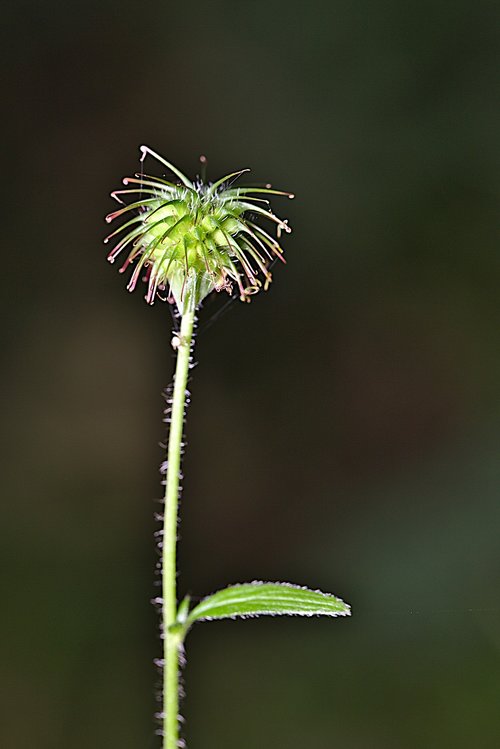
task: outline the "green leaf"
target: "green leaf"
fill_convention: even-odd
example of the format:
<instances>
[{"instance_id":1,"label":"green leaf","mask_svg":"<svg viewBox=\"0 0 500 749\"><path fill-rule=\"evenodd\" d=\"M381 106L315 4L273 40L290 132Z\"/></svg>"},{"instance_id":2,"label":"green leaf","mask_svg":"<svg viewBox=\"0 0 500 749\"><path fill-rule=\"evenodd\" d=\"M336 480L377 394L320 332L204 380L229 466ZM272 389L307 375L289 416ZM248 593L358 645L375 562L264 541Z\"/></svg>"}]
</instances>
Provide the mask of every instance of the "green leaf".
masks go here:
<instances>
[{"instance_id":1,"label":"green leaf","mask_svg":"<svg viewBox=\"0 0 500 749\"><path fill-rule=\"evenodd\" d=\"M187 621L190 602L190 597L188 594L182 601L179 605L176 620L177 622L183 625Z\"/></svg>"},{"instance_id":2,"label":"green leaf","mask_svg":"<svg viewBox=\"0 0 500 749\"><path fill-rule=\"evenodd\" d=\"M234 585L219 591L201 601L190 613L185 624L190 627L195 621L268 615L328 616L333 617L350 615L350 607L340 599L331 594L316 591L288 583L269 583L256 581L252 583Z\"/></svg>"}]
</instances>

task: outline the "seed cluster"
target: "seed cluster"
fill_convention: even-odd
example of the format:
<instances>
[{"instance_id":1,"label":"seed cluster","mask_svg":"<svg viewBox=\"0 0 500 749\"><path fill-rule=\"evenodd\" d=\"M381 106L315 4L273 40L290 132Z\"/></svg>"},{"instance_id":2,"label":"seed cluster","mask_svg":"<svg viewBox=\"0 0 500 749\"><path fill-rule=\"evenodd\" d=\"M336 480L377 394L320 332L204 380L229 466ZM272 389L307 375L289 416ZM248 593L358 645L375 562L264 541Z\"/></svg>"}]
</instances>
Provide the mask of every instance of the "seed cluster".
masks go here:
<instances>
[{"instance_id":1,"label":"seed cluster","mask_svg":"<svg viewBox=\"0 0 500 749\"><path fill-rule=\"evenodd\" d=\"M149 153L177 177L176 183L141 173L122 180L127 189L115 191L111 194L123 207L105 217L108 223L119 217L134 216L104 239L108 242L122 232L126 232L107 256L112 264L119 254L127 248L128 254L120 272L124 272L131 264L136 263L127 287L132 292L144 270L147 283L146 301L152 305L157 297L175 302L181 314L199 304L212 290L232 292L233 282L238 286L240 300L246 301L262 288L267 289L271 280L270 263L275 257L284 262L279 240L282 231L291 232L286 220L279 219L269 208L268 200L259 195L282 195L292 198L292 194L266 187L233 187L233 181L248 169L229 174L214 183L192 182L175 167L146 146L141 146L141 164ZM255 222L263 217L275 225L277 239ZM126 204L121 196L136 196L133 202Z\"/></svg>"}]
</instances>

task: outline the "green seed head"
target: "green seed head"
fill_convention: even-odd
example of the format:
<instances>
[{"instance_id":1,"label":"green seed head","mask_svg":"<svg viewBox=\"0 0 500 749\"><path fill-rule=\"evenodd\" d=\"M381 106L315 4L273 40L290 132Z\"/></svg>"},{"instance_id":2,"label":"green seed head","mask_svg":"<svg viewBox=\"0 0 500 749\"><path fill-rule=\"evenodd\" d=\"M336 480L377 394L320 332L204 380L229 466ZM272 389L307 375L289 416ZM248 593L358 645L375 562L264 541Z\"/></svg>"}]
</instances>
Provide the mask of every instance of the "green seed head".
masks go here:
<instances>
[{"instance_id":1,"label":"green seed head","mask_svg":"<svg viewBox=\"0 0 500 749\"><path fill-rule=\"evenodd\" d=\"M175 183L141 173L123 180L128 189L112 192L113 196L123 207L105 217L108 223L118 217L126 218L125 223L106 238L105 243L125 231L107 257L111 263L127 247L128 255L119 272L124 272L130 264L136 263L127 287L131 292L144 271L147 283L146 300L152 305L157 296L175 302L181 314L196 307L214 290L231 292L233 283L238 286L240 299L246 301L262 288L267 289L271 280L269 266L275 257L284 262L279 242L257 222L264 217L274 225L279 240L282 231L291 232L287 222L272 213L266 198L268 194L284 195L292 199L292 194L265 187L232 187L234 180L248 169L230 174L214 183L192 182L174 166L145 146L141 146L141 164L149 153L168 168L176 177ZM124 204L123 195L133 197L133 202Z\"/></svg>"}]
</instances>

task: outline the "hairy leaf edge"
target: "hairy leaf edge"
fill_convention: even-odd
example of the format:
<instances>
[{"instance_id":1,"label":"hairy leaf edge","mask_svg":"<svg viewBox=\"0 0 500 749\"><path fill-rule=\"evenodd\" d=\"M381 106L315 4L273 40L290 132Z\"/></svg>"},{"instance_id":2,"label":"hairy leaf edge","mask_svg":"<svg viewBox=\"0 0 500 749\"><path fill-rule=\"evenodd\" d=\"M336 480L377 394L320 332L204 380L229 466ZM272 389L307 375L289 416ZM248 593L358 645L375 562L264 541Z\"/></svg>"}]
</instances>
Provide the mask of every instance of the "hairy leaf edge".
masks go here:
<instances>
[{"instance_id":1,"label":"hairy leaf edge","mask_svg":"<svg viewBox=\"0 0 500 749\"><path fill-rule=\"evenodd\" d=\"M255 618L261 616L297 616L312 617L316 616L343 617L351 615L351 607L336 595L320 590L285 582L276 582L256 580L248 583L237 583L217 591L207 596L198 604L192 610L187 618L186 629L190 627L197 621L211 621L223 619L238 619ZM326 599L332 599L344 609L333 611L327 608L314 611L268 611L263 606L262 610L244 614L222 615L197 615L198 608L200 608L214 596L227 591L236 591L244 587L251 586L256 588L267 585L318 594ZM231 603L222 601L221 606Z\"/></svg>"}]
</instances>

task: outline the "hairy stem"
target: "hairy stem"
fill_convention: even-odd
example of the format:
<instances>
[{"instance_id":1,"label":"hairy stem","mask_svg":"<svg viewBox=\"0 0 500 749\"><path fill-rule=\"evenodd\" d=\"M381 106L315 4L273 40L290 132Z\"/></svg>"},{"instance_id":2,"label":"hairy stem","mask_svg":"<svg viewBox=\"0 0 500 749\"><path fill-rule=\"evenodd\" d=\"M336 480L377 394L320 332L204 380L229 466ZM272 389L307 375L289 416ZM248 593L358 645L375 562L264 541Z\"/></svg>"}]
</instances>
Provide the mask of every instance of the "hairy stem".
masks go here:
<instances>
[{"instance_id":1,"label":"hairy stem","mask_svg":"<svg viewBox=\"0 0 500 749\"><path fill-rule=\"evenodd\" d=\"M164 749L178 749L179 668L179 649L181 645L181 635L170 627L175 624L177 611L176 576L176 554L179 484L184 418L185 401L195 312L186 312L182 318L177 355L168 446L164 515L162 560L163 636L164 663L163 676L163 721Z\"/></svg>"}]
</instances>

